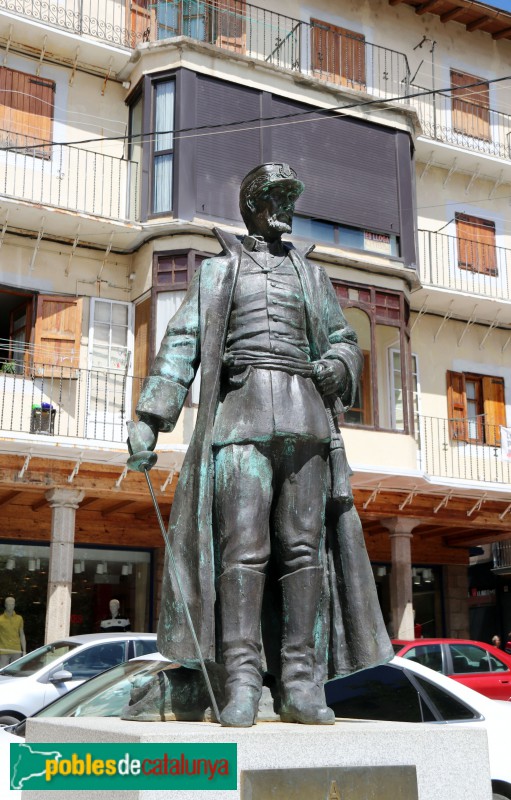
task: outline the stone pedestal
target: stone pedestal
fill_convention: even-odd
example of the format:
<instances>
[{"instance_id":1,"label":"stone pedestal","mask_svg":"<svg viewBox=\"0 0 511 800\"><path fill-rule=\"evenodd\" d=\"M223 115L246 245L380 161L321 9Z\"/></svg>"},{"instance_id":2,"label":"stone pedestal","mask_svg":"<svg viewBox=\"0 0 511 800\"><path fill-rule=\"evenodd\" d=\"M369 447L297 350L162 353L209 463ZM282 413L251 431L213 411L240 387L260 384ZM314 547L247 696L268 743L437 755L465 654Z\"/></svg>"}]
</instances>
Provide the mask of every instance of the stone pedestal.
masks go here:
<instances>
[{"instance_id":1,"label":"stone pedestal","mask_svg":"<svg viewBox=\"0 0 511 800\"><path fill-rule=\"evenodd\" d=\"M109 743L126 743L127 750L133 743L237 743L239 774L251 770L286 770L291 776L294 788L300 783L300 773L292 770L331 768L364 768L368 770L375 766L399 767L408 766L415 767L419 800L492 800L486 732L475 725L410 724L348 720L324 727L296 725L273 722L259 723L251 729L224 728L210 723L143 723L104 718L41 719L28 720L26 743L105 742L105 759ZM72 800L112 800L118 796L120 800L201 800L238 800L265 800L269 795L247 788L241 792L242 778L236 791L177 791L132 790L116 792L74 790ZM355 796L339 783L332 790L331 771L325 770L325 784L318 796L323 800L339 795L341 799ZM62 800L62 793L50 790L36 791L23 790L22 800ZM293 792L273 794L272 797L302 797ZM389 797L378 790L370 795L376 799ZM316 800L316 795L309 791L306 800ZM302 772L302 782L308 786L307 780Z\"/></svg>"}]
</instances>

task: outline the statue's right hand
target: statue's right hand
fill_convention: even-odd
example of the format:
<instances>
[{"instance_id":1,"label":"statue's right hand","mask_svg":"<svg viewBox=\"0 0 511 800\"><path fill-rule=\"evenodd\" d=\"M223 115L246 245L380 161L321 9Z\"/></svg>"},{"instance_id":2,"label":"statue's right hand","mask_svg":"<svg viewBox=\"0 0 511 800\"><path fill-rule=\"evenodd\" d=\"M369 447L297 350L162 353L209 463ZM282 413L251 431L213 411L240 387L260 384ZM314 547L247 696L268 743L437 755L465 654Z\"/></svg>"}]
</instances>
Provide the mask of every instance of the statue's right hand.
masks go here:
<instances>
[{"instance_id":1,"label":"statue's right hand","mask_svg":"<svg viewBox=\"0 0 511 800\"><path fill-rule=\"evenodd\" d=\"M143 472L152 468L157 460L157 456L153 451L157 443L158 431L156 425L152 425L143 419L136 423L131 421L127 422L128 436L127 444L130 455L127 461L127 465L130 470Z\"/></svg>"}]
</instances>

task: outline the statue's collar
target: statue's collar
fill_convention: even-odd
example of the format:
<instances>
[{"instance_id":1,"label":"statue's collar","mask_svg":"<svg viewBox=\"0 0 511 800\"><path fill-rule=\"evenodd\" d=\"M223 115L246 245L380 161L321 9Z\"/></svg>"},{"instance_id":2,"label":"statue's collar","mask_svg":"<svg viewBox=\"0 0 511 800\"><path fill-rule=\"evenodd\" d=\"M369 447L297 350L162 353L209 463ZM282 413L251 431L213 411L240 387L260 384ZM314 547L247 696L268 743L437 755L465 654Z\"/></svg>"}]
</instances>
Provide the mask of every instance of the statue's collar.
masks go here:
<instances>
[{"instance_id":1,"label":"statue's collar","mask_svg":"<svg viewBox=\"0 0 511 800\"><path fill-rule=\"evenodd\" d=\"M254 235L245 235L242 242L244 249L250 252L255 252L270 253L277 256L286 254L286 250L282 242L280 241L276 243L272 246L260 236Z\"/></svg>"}]
</instances>

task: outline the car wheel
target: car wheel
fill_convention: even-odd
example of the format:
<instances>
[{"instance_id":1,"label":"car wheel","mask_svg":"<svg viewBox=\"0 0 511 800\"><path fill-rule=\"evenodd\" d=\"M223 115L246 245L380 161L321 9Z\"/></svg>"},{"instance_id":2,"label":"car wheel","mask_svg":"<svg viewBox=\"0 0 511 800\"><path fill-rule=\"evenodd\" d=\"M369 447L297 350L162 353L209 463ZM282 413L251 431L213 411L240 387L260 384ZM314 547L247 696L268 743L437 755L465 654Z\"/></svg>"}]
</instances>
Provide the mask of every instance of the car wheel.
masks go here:
<instances>
[{"instance_id":1,"label":"car wheel","mask_svg":"<svg viewBox=\"0 0 511 800\"><path fill-rule=\"evenodd\" d=\"M4 715L0 714L0 726L6 726L13 725L19 722L20 722L20 718L8 714Z\"/></svg>"}]
</instances>

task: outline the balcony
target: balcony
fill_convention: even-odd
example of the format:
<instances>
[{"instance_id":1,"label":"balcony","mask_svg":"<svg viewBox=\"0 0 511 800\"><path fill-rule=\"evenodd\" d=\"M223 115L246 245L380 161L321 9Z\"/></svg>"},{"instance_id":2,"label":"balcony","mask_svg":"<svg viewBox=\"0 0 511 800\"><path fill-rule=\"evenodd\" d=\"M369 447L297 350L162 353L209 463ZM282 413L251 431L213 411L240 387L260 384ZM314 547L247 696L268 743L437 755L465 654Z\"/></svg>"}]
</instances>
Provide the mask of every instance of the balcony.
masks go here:
<instances>
[{"instance_id":1,"label":"balcony","mask_svg":"<svg viewBox=\"0 0 511 800\"><path fill-rule=\"evenodd\" d=\"M504 460L500 444L500 426L485 424L484 419L476 418L461 420L452 420L421 415L419 420L421 465L424 473L432 478L482 483L511 484L511 461ZM462 425L465 429L467 434L467 442L453 439L453 423L458 431ZM499 444L485 445L484 441L493 441Z\"/></svg>"},{"instance_id":2,"label":"balcony","mask_svg":"<svg viewBox=\"0 0 511 800\"><path fill-rule=\"evenodd\" d=\"M493 543L492 547L493 553L493 572L502 575L511 575L511 541L501 541Z\"/></svg>"},{"instance_id":3,"label":"balcony","mask_svg":"<svg viewBox=\"0 0 511 800\"><path fill-rule=\"evenodd\" d=\"M119 0L61 0L54 4L37 0L0 0L0 9L88 39L95 39L121 48L132 49L142 42L158 41L183 36L270 64L384 98L406 94L410 74L406 56L402 53L366 42L364 38L320 23L308 23L238 0L216 0L210 3L199 0L181 0L152 3L142 0L129 6Z\"/></svg>"},{"instance_id":4,"label":"balcony","mask_svg":"<svg viewBox=\"0 0 511 800\"><path fill-rule=\"evenodd\" d=\"M40 441L56 437L63 437L68 440L86 440L90 443L124 443L126 439L126 421L131 419L132 402L140 392L142 379L127 375L125 370L80 369L60 364L35 363L27 367L15 361L5 361L0 367L0 437L15 433L17 439Z\"/></svg>"},{"instance_id":5,"label":"balcony","mask_svg":"<svg viewBox=\"0 0 511 800\"><path fill-rule=\"evenodd\" d=\"M71 145L41 143L29 137L0 129L0 148L14 148L3 152L0 161L0 191L4 197L44 206L49 206L116 221L136 220L138 216L138 163Z\"/></svg>"},{"instance_id":6,"label":"balcony","mask_svg":"<svg viewBox=\"0 0 511 800\"><path fill-rule=\"evenodd\" d=\"M484 105L472 102L467 99L454 97L452 91L445 94L439 93L414 98L410 101L416 108L424 137L467 150L509 161L511 160L511 115L494 110ZM411 84L409 93L427 91L425 88Z\"/></svg>"},{"instance_id":7,"label":"balcony","mask_svg":"<svg viewBox=\"0 0 511 800\"><path fill-rule=\"evenodd\" d=\"M461 249L459 237L423 230L419 230L419 248L420 280L424 286L435 287L497 300L510 301L511 250L493 245L464 239Z\"/></svg>"}]
</instances>

